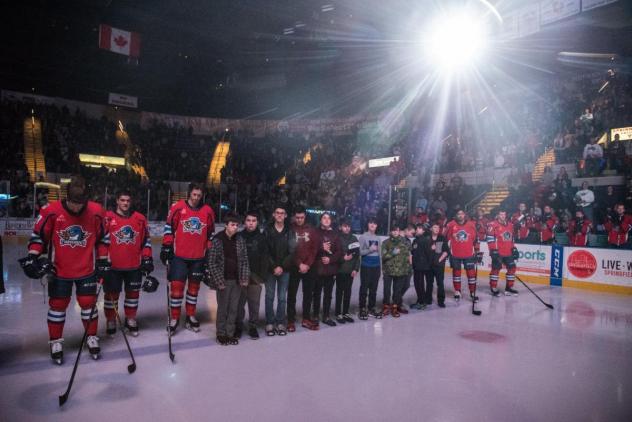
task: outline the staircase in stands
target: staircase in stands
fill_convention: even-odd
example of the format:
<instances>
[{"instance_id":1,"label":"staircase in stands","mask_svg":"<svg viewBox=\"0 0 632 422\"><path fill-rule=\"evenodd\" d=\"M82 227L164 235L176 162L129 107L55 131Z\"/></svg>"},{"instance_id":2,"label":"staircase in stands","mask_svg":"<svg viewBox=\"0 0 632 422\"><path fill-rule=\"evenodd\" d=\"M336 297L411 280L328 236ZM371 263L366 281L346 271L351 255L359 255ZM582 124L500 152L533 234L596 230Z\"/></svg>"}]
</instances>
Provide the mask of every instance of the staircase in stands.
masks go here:
<instances>
[{"instance_id":1,"label":"staircase in stands","mask_svg":"<svg viewBox=\"0 0 632 422\"><path fill-rule=\"evenodd\" d=\"M537 160L534 166L532 173L532 181L537 182L541 181L544 171L547 166L551 168L555 165L555 153L554 149L550 148L541 155Z\"/></svg>"},{"instance_id":2,"label":"staircase in stands","mask_svg":"<svg viewBox=\"0 0 632 422\"><path fill-rule=\"evenodd\" d=\"M24 151L25 164L28 170L31 182L34 182L38 180L40 175L46 180L46 169L42 141L42 130L41 121L34 117L24 119L23 129Z\"/></svg>"},{"instance_id":3,"label":"staircase in stands","mask_svg":"<svg viewBox=\"0 0 632 422\"><path fill-rule=\"evenodd\" d=\"M502 204L503 201L508 197L510 193L506 185L495 185L491 190L487 192L473 209L482 208L485 214L491 212L495 208Z\"/></svg>"},{"instance_id":4,"label":"staircase in stands","mask_svg":"<svg viewBox=\"0 0 632 422\"><path fill-rule=\"evenodd\" d=\"M225 167L228 154L230 150L230 142L222 140L218 144L215 149L209 168L206 183L208 187L215 186L219 186L221 179L221 170Z\"/></svg>"}]
</instances>

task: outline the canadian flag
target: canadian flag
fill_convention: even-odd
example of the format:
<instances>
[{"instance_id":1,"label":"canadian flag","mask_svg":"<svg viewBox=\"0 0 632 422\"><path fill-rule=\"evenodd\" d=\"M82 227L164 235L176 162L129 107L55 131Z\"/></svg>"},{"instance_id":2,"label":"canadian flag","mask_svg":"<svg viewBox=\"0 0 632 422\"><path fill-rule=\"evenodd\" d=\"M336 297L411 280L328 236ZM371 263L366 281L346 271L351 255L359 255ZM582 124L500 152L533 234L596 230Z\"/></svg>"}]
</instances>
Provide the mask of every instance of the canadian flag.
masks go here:
<instances>
[{"instance_id":1,"label":"canadian flag","mask_svg":"<svg viewBox=\"0 0 632 422\"><path fill-rule=\"evenodd\" d=\"M99 34L99 48L111 51L112 52L137 58L140 54L140 34L115 28L107 25L101 24Z\"/></svg>"}]
</instances>

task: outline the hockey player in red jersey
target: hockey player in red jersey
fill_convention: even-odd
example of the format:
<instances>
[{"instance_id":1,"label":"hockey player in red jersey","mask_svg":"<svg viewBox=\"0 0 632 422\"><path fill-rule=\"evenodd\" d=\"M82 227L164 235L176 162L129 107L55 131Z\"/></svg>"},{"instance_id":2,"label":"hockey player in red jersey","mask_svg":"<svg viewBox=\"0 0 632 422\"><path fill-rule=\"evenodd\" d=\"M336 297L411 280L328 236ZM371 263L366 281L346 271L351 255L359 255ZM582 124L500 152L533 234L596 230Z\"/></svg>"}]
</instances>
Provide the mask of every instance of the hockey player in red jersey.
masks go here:
<instances>
[{"instance_id":1,"label":"hockey player in red jersey","mask_svg":"<svg viewBox=\"0 0 632 422\"><path fill-rule=\"evenodd\" d=\"M81 310L81 318L87 333L87 343L89 351L94 359L98 359L100 353L99 340L97 336L98 316L94 307L96 303L97 283L107 276L111 266L107 258L109 239L104 221L105 213L101 206L88 200L88 188L83 178L74 176L68 186L67 200L56 201L41 210L28 245L28 256L20 261L26 275L31 278L39 278L44 275L48 262L41 256L48 253L53 274L48 285L49 302L48 323L51 357L56 364L63 363L63 331L67 308L70 303L73 284L75 287L77 301Z\"/></svg>"},{"instance_id":2,"label":"hockey player in red jersey","mask_svg":"<svg viewBox=\"0 0 632 422\"><path fill-rule=\"evenodd\" d=\"M592 230L592 222L585 217L583 210L578 208L576 212L576 217L569 222L567 233L570 241L570 246L583 247L587 245L588 235Z\"/></svg>"},{"instance_id":3,"label":"hockey player in red jersey","mask_svg":"<svg viewBox=\"0 0 632 422\"><path fill-rule=\"evenodd\" d=\"M463 210L459 210L456 215L455 219L449 222L445 230L450 249L450 261L453 273L453 284L455 293L455 300L460 300L461 296L461 267L465 267L470 295L473 301L478 301L476 294L476 265L477 261L482 263L482 253L479 252L479 245L478 236L475 223L466 219L466 215Z\"/></svg>"},{"instance_id":4,"label":"hockey player in red jersey","mask_svg":"<svg viewBox=\"0 0 632 422\"><path fill-rule=\"evenodd\" d=\"M188 279L186 295L186 313L185 328L198 333L200 325L195 315L198 293L204 273L204 260L207 249L211 246L211 238L214 233L215 214L209 206L202 203L202 186L192 182L189 186L187 199L178 201L170 209L165 226L160 258L164 265L168 265L168 279L171 287L170 296L171 319L167 328L173 334L178 326L184 294L184 289Z\"/></svg>"},{"instance_id":5,"label":"hockey player in red jersey","mask_svg":"<svg viewBox=\"0 0 632 422\"><path fill-rule=\"evenodd\" d=\"M533 217L529 214L526 203L519 203L519 208L517 212L512 215L511 221L513 225L514 229L514 238L517 243L525 243L529 235L530 229L534 228L534 221Z\"/></svg>"},{"instance_id":6,"label":"hockey player in red jersey","mask_svg":"<svg viewBox=\"0 0 632 422\"><path fill-rule=\"evenodd\" d=\"M113 335L116 331L116 315L119 297L123 284L125 285L125 298L124 302L125 322L125 327L133 336L137 336L139 332L136 317L142 279L142 274L150 274L154 268L152 255L151 242L147 220L141 213L131 211L132 194L128 191L124 190L117 193L116 197L117 211L107 211L106 216L106 222L110 239L109 253L112 269L104 284L104 308L106 319L106 334Z\"/></svg>"},{"instance_id":7,"label":"hockey player in red jersey","mask_svg":"<svg viewBox=\"0 0 632 422\"><path fill-rule=\"evenodd\" d=\"M515 281L516 265L516 261L518 258L518 251L514 244L514 228L512 223L508 221L506 211L500 210L497 215L496 219L488 224L487 233L487 242L491 259L490 286L491 292L493 296L499 296L499 292L497 288L499 277L499 273L504 264L506 268L506 282L505 295L512 295L516 296L519 293L513 287Z\"/></svg>"}]
</instances>

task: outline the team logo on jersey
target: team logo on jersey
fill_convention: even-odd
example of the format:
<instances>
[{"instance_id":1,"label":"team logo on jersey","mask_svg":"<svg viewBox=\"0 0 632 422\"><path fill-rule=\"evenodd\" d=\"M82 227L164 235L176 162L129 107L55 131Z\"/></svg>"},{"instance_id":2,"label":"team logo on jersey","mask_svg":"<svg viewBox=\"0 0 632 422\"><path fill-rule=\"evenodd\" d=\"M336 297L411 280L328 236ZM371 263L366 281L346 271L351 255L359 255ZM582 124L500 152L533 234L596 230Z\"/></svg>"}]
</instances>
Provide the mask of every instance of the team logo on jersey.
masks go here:
<instances>
[{"instance_id":1,"label":"team logo on jersey","mask_svg":"<svg viewBox=\"0 0 632 422\"><path fill-rule=\"evenodd\" d=\"M503 240L508 241L510 241L512 238L512 234L510 232L506 231L507 232L503 232L502 236Z\"/></svg>"},{"instance_id":2,"label":"team logo on jersey","mask_svg":"<svg viewBox=\"0 0 632 422\"><path fill-rule=\"evenodd\" d=\"M86 247L87 243L87 239L91 236L91 233L87 232L79 225L73 225L61 230L60 229L57 233L60 239L60 246L69 246L72 248L77 247Z\"/></svg>"},{"instance_id":3,"label":"team logo on jersey","mask_svg":"<svg viewBox=\"0 0 632 422\"><path fill-rule=\"evenodd\" d=\"M459 230L455 235L456 240L460 242L463 242L467 241L468 237L468 233L464 230Z\"/></svg>"},{"instance_id":4,"label":"team logo on jersey","mask_svg":"<svg viewBox=\"0 0 632 422\"><path fill-rule=\"evenodd\" d=\"M138 232L134 231L130 225L125 225L113 233L113 234L116 239L116 244L135 244L137 236L138 236Z\"/></svg>"},{"instance_id":5,"label":"team logo on jersey","mask_svg":"<svg viewBox=\"0 0 632 422\"><path fill-rule=\"evenodd\" d=\"M191 217L182 221L183 232L187 233L198 234L202 234L202 230L208 225L201 222L200 217Z\"/></svg>"}]
</instances>

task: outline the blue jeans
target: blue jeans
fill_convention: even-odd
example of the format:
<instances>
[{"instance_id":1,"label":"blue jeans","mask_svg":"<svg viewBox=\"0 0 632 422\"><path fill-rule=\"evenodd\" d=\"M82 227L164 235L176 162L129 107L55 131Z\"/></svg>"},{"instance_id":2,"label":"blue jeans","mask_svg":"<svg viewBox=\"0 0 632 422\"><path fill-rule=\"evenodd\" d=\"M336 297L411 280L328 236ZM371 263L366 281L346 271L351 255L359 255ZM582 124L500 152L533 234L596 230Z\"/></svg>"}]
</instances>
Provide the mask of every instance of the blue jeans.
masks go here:
<instances>
[{"instance_id":1,"label":"blue jeans","mask_svg":"<svg viewBox=\"0 0 632 422\"><path fill-rule=\"evenodd\" d=\"M286 310L287 292L289 281L289 272L284 272L279 276L269 275L265 283L265 308L266 324L272 324L276 325L281 324L286 324ZM274 307L275 291L276 289L277 301L277 307L276 314L275 316Z\"/></svg>"}]
</instances>

